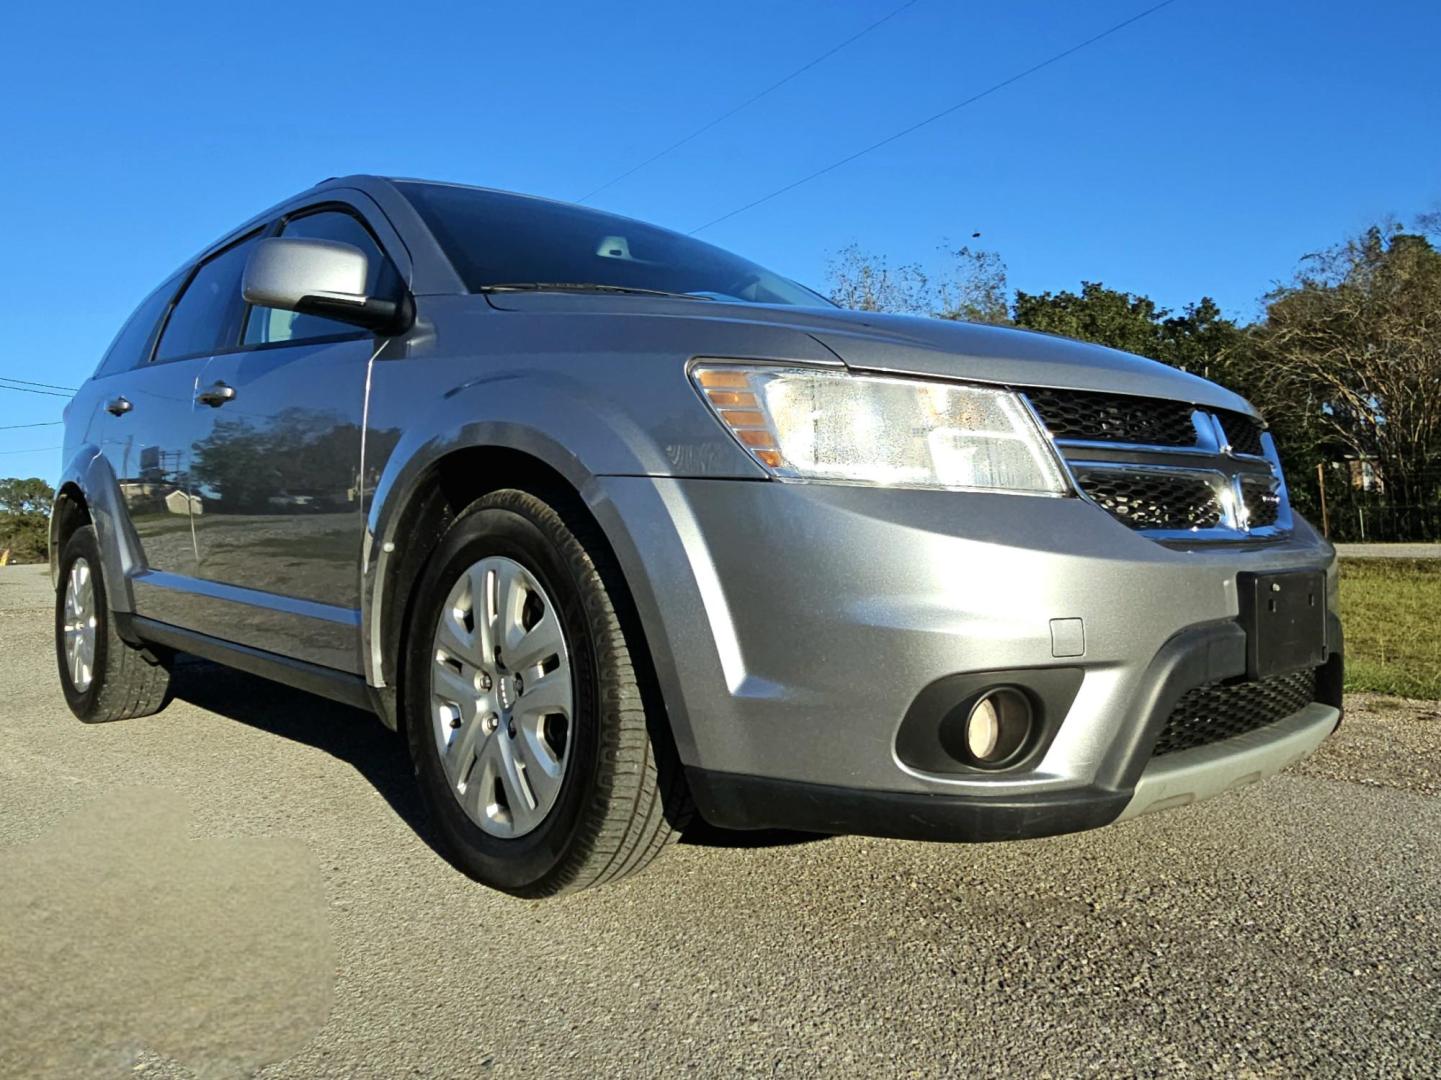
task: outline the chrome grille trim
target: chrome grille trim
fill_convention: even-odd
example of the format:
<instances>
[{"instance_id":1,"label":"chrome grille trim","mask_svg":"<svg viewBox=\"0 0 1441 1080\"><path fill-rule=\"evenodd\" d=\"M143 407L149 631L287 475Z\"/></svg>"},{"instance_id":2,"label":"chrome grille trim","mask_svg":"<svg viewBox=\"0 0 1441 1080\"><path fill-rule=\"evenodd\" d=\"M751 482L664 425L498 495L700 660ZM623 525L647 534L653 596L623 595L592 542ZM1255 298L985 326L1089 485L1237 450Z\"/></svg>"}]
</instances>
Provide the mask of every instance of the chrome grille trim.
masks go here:
<instances>
[{"instance_id":1,"label":"chrome grille trim","mask_svg":"<svg viewBox=\"0 0 1441 1080\"><path fill-rule=\"evenodd\" d=\"M1273 439L1259 422L1245 415L1180 403L1189 410L1196 434L1194 445L1121 441L1112 430L1101 438L1077 437L1073 417L1067 416L1068 434L1057 437L1031 399L1031 394L1044 395L1050 404L1070 393L1085 398L1085 392L1019 389L1024 403L1050 441L1075 492L1139 533L1160 542L1226 542L1266 540L1289 535L1294 523ZM1209 485L1215 502L1215 524L1186 527L1154 527L1144 522L1167 518L1168 507L1156 497L1158 475ZM1171 517L1209 520L1212 516L1185 502L1184 484L1172 488L1183 503ZM1244 452L1232 446L1233 436L1249 450L1253 440L1261 453ZM1128 477L1136 494L1133 500L1124 493ZM1179 403L1156 400L1159 408L1172 407ZM1095 482L1095 476L1106 476L1106 485ZM1087 490L1088 475L1094 491Z\"/></svg>"},{"instance_id":2,"label":"chrome grille trim","mask_svg":"<svg viewBox=\"0 0 1441 1080\"><path fill-rule=\"evenodd\" d=\"M1101 451L1116 451L1146 454L1161 453L1168 455L1189 455L1209 459L1215 456L1214 450L1204 446L1160 446L1151 444L1090 440L1066 437L1053 439L1054 444L1058 447L1066 449Z\"/></svg>"}]
</instances>

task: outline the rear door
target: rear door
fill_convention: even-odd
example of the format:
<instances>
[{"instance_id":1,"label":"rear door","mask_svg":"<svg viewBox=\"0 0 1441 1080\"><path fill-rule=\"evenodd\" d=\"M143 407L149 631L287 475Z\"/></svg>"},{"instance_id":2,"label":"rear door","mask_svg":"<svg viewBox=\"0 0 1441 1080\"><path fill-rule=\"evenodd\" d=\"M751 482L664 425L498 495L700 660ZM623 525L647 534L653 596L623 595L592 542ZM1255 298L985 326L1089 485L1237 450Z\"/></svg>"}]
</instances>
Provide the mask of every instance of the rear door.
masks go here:
<instances>
[{"instance_id":1,"label":"rear door","mask_svg":"<svg viewBox=\"0 0 1441 1080\"><path fill-rule=\"evenodd\" d=\"M149 298L115 344L135 351L134 362L108 356L101 373L103 412L97 413L93 436L115 473L139 550L140 564L133 569L137 610L141 615L180 625L190 624L185 604L176 600L189 590L198 570L189 495L191 451L195 436L194 397L200 374L214 349L237 336L245 308L239 301L239 277L259 232L250 234L203 259L180 280L174 278ZM145 323L158 316L154 329L145 330Z\"/></svg>"},{"instance_id":2,"label":"rear door","mask_svg":"<svg viewBox=\"0 0 1441 1080\"><path fill-rule=\"evenodd\" d=\"M143 301L115 339L96 373L94 386L99 402L83 438L99 448L117 479L123 507L137 546L138 565L128 570L139 573L148 567L180 575L194 574L195 554L190 528L183 457L189 440L186 431L194 382L203 363L152 365L155 341L173 299L188 277L188 270L171 278Z\"/></svg>"},{"instance_id":3,"label":"rear door","mask_svg":"<svg viewBox=\"0 0 1441 1080\"><path fill-rule=\"evenodd\" d=\"M199 396L217 403L198 405L191 484L200 575L226 603L211 632L238 642L338 669L359 672L360 565L363 528L360 476L367 368L380 340L365 330L323 318L268 308L251 308L239 349L212 357L200 377ZM297 211L283 220L280 236L342 241L365 250L370 264L372 293L381 276L398 273L382 246L352 207L333 204Z\"/></svg>"}]
</instances>

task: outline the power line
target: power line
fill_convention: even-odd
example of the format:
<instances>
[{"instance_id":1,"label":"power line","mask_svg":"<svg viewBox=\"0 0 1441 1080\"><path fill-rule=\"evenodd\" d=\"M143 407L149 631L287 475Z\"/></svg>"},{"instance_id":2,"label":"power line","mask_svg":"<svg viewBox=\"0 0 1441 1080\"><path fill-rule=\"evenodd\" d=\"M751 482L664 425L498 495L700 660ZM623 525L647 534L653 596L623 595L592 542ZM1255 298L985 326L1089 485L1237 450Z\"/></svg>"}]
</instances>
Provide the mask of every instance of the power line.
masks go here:
<instances>
[{"instance_id":1,"label":"power line","mask_svg":"<svg viewBox=\"0 0 1441 1080\"><path fill-rule=\"evenodd\" d=\"M23 386L13 386L0 382L0 390L10 390L16 392L25 392L36 394L66 398L70 398L71 394L49 390L35 389Z\"/></svg>"},{"instance_id":2,"label":"power line","mask_svg":"<svg viewBox=\"0 0 1441 1080\"><path fill-rule=\"evenodd\" d=\"M577 199L577 203L584 203L594 196L641 170L720 124L845 48L915 4L918 0L907 0L898 7L845 40L724 113L720 115L626 171L619 174Z\"/></svg>"},{"instance_id":3,"label":"power line","mask_svg":"<svg viewBox=\"0 0 1441 1080\"><path fill-rule=\"evenodd\" d=\"M690 230L689 235L693 235L760 205L904 137L1068 57L1171 5L1177 0L1162 0L1157 3L1081 42L1051 56L1030 67L992 85L970 97L788 184Z\"/></svg>"},{"instance_id":4,"label":"power line","mask_svg":"<svg viewBox=\"0 0 1441 1080\"><path fill-rule=\"evenodd\" d=\"M29 453L40 453L63 449L61 446L50 446L52 447L35 448L16 450L10 450L0 451L0 455L9 455Z\"/></svg>"},{"instance_id":5,"label":"power line","mask_svg":"<svg viewBox=\"0 0 1441 1080\"><path fill-rule=\"evenodd\" d=\"M60 420L55 421L23 424L4 425L0 425L0 430L12 430L24 428L32 428L46 426L54 426L63 424L66 421Z\"/></svg>"},{"instance_id":6,"label":"power line","mask_svg":"<svg viewBox=\"0 0 1441 1080\"><path fill-rule=\"evenodd\" d=\"M36 382L0 374L0 380L32 386L72 392L76 392L78 388L40 382Z\"/></svg>"}]
</instances>

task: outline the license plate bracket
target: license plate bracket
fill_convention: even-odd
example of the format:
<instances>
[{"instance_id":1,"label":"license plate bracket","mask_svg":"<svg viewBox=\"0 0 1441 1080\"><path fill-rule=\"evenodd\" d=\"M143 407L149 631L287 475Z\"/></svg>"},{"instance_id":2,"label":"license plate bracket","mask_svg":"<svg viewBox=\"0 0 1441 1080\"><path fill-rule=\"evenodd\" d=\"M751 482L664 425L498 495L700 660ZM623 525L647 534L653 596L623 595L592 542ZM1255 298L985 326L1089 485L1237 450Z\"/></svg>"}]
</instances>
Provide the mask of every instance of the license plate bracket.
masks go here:
<instances>
[{"instance_id":1,"label":"license plate bracket","mask_svg":"<svg viewBox=\"0 0 1441 1080\"><path fill-rule=\"evenodd\" d=\"M1326 660L1326 581L1324 572L1304 570L1266 573L1240 573L1237 578L1241 622L1247 634L1247 674L1250 679L1259 679L1321 665Z\"/></svg>"}]
</instances>

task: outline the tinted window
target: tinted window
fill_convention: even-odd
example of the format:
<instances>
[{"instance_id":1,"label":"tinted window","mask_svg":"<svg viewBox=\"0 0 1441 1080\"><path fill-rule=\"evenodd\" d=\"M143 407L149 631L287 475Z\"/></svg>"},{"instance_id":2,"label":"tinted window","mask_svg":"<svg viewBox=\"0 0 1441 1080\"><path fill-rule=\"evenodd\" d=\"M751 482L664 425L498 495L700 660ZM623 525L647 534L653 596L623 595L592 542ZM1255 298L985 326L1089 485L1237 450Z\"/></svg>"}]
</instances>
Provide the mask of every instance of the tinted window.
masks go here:
<instances>
[{"instance_id":1,"label":"tinted window","mask_svg":"<svg viewBox=\"0 0 1441 1080\"><path fill-rule=\"evenodd\" d=\"M131 369L146 360L159 323L179 283L180 275L176 275L167 281L144 300L119 332L102 360L95 377L99 378Z\"/></svg>"},{"instance_id":2,"label":"tinted window","mask_svg":"<svg viewBox=\"0 0 1441 1080\"><path fill-rule=\"evenodd\" d=\"M397 185L420 214L471 292L506 284L597 284L760 303L831 307L822 297L768 270L701 241L629 219L579 207L500 192L405 181Z\"/></svg>"},{"instance_id":3,"label":"tinted window","mask_svg":"<svg viewBox=\"0 0 1441 1080\"><path fill-rule=\"evenodd\" d=\"M321 239L345 243L363 250L368 260L367 295L389 295L393 293L398 275L364 224L356 217L346 212L333 210L314 213L287 221L281 235L287 238ZM302 340L328 336L365 333L354 325L312 315L272 308L252 307L247 321L245 343L252 344Z\"/></svg>"},{"instance_id":4,"label":"tinted window","mask_svg":"<svg viewBox=\"0 0 1441 1080\"><path fill-rule=\"evenodd\" d=\"M235 345L239 339L240 323L244 310L240 292L241 280L246 262L258 238L254 235L214 256L201 266L175 305L163 331L156 355L158 361L212 352Z\"/></svg>"}]
</instances>

